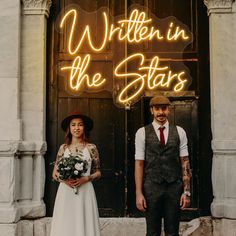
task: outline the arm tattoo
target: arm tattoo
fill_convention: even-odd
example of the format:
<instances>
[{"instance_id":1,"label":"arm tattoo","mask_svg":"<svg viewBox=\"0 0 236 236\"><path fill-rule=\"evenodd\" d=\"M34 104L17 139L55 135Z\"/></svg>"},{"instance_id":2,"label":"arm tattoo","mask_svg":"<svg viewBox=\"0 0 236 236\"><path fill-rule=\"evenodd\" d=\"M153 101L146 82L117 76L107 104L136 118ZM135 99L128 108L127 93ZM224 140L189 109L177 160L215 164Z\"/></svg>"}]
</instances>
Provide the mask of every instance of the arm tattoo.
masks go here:
<instances>
[{"instance_id":1,"label":"arm tattoo","mask_svg":"<svg viewBox=\"0 0 236 236\"><path fill-rule=\"evenodd\" d=\"M99 179L101 174L100 173L100 160L98 151L95 145L90 144L89 146L88 144L88 146L92 160L91 172L89 178L90 182L91 181Z\"/></svg>"},{"instance_id":2,"label":"arm tattoo","mask_svg":"<svg viewBox=\"0 0 236 236\"><path fill-rule=\"evenodd\" d=\"M182 174L183 183L184 187L184 191L190 191L190 180L191 176L192 176L190 167L189 160L188 156L183 156L185 157L180 157L181 162Z\"/></svg>"}]
</instances>

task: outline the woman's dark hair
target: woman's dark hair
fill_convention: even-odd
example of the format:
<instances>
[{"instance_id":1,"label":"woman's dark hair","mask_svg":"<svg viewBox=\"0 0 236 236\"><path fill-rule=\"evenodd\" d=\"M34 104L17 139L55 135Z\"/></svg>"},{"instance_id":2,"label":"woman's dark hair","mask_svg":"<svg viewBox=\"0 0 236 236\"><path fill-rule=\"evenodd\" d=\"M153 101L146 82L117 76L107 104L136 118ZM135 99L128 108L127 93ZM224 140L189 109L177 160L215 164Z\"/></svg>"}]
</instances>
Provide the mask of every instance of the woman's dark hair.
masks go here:
<instances>
[{"instance_id":1,"label":"woman's dark hair","mask_svg":"<svg viewBox=\"0 0 236 236\"><path fill-rule=\"evenodd\" d=\"M70 131L70 122L66 130L65 135L65 144L70 145L72 141L72 135ZM86 126L84 121L83 120L84 130L84 135L83 140L84 142L88 142L89 140L89 132Z\"/></svg>"}]
</instances>

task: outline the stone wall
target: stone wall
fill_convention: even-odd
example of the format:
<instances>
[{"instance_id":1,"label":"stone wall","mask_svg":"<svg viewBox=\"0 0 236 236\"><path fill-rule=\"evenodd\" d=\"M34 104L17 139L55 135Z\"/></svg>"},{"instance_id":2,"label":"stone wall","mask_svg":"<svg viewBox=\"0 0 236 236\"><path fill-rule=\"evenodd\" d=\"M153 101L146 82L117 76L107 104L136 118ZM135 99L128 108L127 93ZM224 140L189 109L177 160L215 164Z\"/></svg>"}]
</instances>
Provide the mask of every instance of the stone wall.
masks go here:
<instances>
[{"instance_id":1,"label":"stone wall","mask_svg":"<svg viewBox=\"0 0 236 236\"><path fill-rule=\"evenodd\" d=\"M46 115L46 27L47 23L46 18L48 16L51 0L0 0L0 29L1 33L0 42L0 49L1 53L0 62L0 92L1 96L0 129L0 183L1 187L0 198L0 235L14 236L21 235L23 231L30 232L34 228L31 221L20 221L21 218L25 218L32 219L45 216L45 205L43 201L44 192L45 172L44 156L46 149L45 135L46 131L45 119ZM29 226L24 228L25 223Z\"/></svg>"}]
</instances>

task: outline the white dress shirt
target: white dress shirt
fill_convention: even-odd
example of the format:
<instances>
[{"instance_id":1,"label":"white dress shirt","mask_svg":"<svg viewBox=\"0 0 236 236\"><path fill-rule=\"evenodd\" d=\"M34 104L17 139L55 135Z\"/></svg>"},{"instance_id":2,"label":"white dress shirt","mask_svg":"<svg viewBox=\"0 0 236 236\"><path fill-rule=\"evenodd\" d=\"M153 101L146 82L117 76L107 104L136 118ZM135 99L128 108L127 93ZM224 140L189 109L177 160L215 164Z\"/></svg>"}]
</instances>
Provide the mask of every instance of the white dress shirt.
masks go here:
<instances>
[{"instance_id":1,"label":"white dress shirt","mask_svg":"<svg viewBox=\"0 0 236 236\"><path fill-rule=\"evenodd\" d=\"M136 132L135 141L135 160L145 160L145 129L146 128L142 127ZM186 133L182 127L176 126L180 141L179 150L179 157L188 156L188 152L187 139ZM154 120L152 123L153 126L157 136L160 141L160 134L159 127L163 127L164 125L165 129L163 130L164 134L165 142L166 143L168 139L169 129L169 124L168 120L163 126L160 125Z\"/></svg>"}]
</instances>

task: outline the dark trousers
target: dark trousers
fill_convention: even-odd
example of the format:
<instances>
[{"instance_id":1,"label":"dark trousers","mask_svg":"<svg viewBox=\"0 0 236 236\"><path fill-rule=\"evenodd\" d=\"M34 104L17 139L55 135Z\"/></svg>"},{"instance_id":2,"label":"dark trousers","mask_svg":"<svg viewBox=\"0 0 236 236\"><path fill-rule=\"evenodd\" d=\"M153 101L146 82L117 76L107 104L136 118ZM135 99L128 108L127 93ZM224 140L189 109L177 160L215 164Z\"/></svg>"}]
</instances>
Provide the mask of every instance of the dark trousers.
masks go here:
<instances>
[{"instance_id":1,"label":"dark trousers","mask_svg":"<svg viewBox=\"0 0 236 236\"><path fill-rule=\"evenodd\" d=\"M144 193L147 203L147 209L145 214L146 220L147 232L146 236L160 236L161 232L161 227L162 217L164 220L164 226L165 236L179 236L180 207L180 199L183 189L182 181L178 180L178 181L171 183L162 182L161 184L145 181L144 186Z\"/></svg>"}]
</instances>

